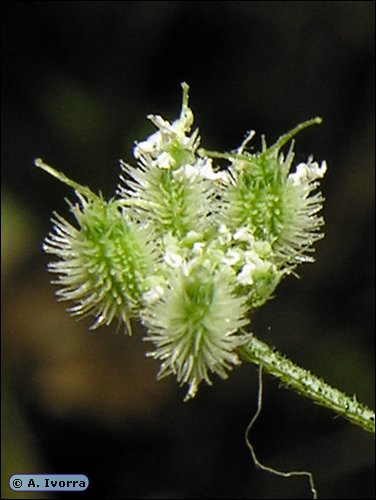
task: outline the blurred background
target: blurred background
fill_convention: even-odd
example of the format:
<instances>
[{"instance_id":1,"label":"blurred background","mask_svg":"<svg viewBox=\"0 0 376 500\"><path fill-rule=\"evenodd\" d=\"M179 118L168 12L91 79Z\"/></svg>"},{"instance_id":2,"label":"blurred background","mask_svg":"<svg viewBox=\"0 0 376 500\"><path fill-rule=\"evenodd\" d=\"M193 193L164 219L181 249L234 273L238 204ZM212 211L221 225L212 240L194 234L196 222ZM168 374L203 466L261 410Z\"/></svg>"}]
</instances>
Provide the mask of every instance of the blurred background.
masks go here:
<instances>
[{"instance_id":1,"label":"blurred background","mask_svg":"<svg viewBox=\"0 0 376 500\"><path fill-rule=\"evenodd\" d=\"M180 111L182 80L190 83L190 103L206 149L229 150L238 147L248 129L257 130L256 146L263 132L271 142L298 123L319 114L324 125L306 130L297 137L297 161L304 161L312 152L318 161L326 159L329 169L324 181L326 238L317 244L316 264L300 267L301 281L290 277L278 288L275 299L264 306L253 318L253 331L298 363L373 407L374 401L374 2L235 2L121 2L103 1L51 2L2 2L2 242L2 382L2 498L42 498L40 494L16 494L8 488L8 477L15 473L79 473L88 475L91 487L80 498L311 498L305 478L281 479L255 469L244 439L244 431L257 406L257 368L248 364L235 369L228 381L215 380L213 387L203 387L193 402L183 403L184 392L173 378L156 382L157 364L143 355L148 350L137 328L131 339L111 327L89 332L90 320L76 322L56 300L40 244L51 228L50 217L54 210L70 219L64 197L74 199L71 190L32 165L39 156L74 179L109 197L115 193L120 157L131 163L133 143L154 131L145 115L155 112L173 120ZM311 469L321 498L374 498L373 439L368 434L296 394L280 388L278 382L265 375L263 411L251 435L259 460L281 470ZM70 494L49 494L43 498L63 498Z\"/></svg>"}]
</instances>

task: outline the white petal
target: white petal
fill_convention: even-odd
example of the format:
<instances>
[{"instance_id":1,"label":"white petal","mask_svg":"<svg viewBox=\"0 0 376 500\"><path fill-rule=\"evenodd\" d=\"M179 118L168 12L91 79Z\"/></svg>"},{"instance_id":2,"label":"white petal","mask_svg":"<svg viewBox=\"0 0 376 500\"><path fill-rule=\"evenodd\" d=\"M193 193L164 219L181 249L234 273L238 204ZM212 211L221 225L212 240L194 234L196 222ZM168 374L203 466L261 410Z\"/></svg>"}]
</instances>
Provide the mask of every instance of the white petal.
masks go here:
<instances>
[{"instance_id":1,"label":"white petal","mask_svg":"<svg viewBox=\"0 0 376 500\"><path fill-rule=\"evenodd\" d=\"M233 235L234 239L240 241L244 241L253 242L253 237L251 231L246 227L242 227Z\"/></svg>"},{"instance_id":2,"label":"white petal","mask_svg":"<svg viewBox=\"0 0 376 500\"><path fill-rule=\"evenodd\" d=\"M170 266L174 268L181 267L183 261L182 257L178 254L174 252L170 251L167 251L164 257L164 261Z\"/></svg>"},{"instance_id":3,"label":"white petal","mask_svg":"<svg viewBox=\"0 0 376 500\"><path fill-rule=\"evenodd\" d=\"M240 284L245 285L251 285L253 282L252 273L256 266L253 264L248 263L244 265L242 270L240 274L237 276L237 280Z\"/></svg>"}]
</instances>

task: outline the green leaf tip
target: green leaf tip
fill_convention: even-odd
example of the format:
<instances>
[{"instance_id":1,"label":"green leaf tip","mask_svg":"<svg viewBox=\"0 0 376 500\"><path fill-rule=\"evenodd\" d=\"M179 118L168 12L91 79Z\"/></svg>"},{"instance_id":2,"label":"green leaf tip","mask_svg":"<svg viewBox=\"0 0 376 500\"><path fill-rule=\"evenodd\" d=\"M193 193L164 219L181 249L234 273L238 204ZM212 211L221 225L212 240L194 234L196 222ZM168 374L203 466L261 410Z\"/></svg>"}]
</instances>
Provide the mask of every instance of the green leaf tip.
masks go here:
<instances>
[{"instance_id":1,"label":"green leaf tip","mask_svg":"<svg viewBox=\"0 0 376 500\"><path fill-rule=\"evenodd\" d=\"M187 107L188 106L189 94L189 86L186 82L182 82L181 85L183 92L183 97L182 104L183 102L183 107Z\"/></svg>"},{"instance_id":2,"label":"green leaf tip","mask_svg":"<svg viewBox=\"0 0 376 500\"><path fill-rule=\"evenodd\" d=\"M288 142L296 135L302 130L309 127L313 125L320 125L323 121L321 117L316 117L305 121L299 124L291 130L285 134L280 137L275 144L268 148L270 150L278 150Z\"/></svg>"},{"instance_id":3,"label":"green leaf tip","mask_svg":"<svg viewBox=\"0 0 376 500\"><path fill-rule=\"evenodd\" d=\"M77 192L85 196L89 199L95 199L99 197L89 189L87 186L83 186L67 177L65 174L57 170L51 166L45 163L41 158L34 159L34 165L38 168L40 168L63 183L73 188Z\"/></svg>"}]
</instances>

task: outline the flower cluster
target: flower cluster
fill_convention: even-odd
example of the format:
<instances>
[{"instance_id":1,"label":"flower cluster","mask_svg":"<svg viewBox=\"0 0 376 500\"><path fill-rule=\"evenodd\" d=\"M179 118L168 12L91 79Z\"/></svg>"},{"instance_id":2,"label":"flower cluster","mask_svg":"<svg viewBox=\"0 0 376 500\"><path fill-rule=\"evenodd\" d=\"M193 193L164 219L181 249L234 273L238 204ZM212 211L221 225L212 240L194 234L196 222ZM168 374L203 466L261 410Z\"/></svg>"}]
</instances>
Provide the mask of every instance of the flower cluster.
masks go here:
<instances>
[{"instance_id":1,"label":"flower cluster","mask_svg":"<svg viewBox=\"0 0 376 500\"><path fill-rule=\"evenodd\" d=\"M188 86L183 84L183 102L180 117L171 123L160 116L148 116L157 130L149 138L136 144L133 151L137 166L121 163L122 172L115 200L106 201L37 159L37 165L74 188L78 197L78 204L70 206L77 223L77 228L55 213L53 220L54 228L46 240L44 250L59 259L48 266L51 272L56 273L60 299L75 302L69 311L76 315L92 315L96 318L93 328L110 323L115 319L122 320L130 333L130 317L138 317L146 328L146 338L155 348L148 354L161 362L160 377L174 373L179 383L188 385L187 398L194 396L201 381L211 382L211 375L215 373L224 378L232 367L239 363L238 350L250 340L243 327L249 322L250 313L269 299L282 278L293 271L299 263L312 261L313 243L322 237L321 228L323 221L317 214L321 209L323 199L317 188L326 170L325 161L320 165L311 158L291 169L294 157L292 141L286 156L280 150L301 129L321 121L317 118L303 123L279 139L274 145L267 147L264 137L261 153L248 153L245 148L255 133L250 133L238 149L230 153L215 153L200 149L200 138L197 129L192 131L193 115L188 105ZM222 169L214 164L217 157L227 159L228 168Z\"/></svg>"}]
</instances>

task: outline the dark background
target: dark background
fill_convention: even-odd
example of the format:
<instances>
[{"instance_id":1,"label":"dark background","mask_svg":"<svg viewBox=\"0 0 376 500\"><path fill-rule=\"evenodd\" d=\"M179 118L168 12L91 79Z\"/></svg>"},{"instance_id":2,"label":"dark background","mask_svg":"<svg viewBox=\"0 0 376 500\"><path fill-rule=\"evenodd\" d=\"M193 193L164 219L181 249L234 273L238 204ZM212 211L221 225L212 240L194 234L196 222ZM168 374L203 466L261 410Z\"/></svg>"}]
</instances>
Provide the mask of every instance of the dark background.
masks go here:
<instances>
[{"instance_id":1,"label":"dark background","mask_svg":"<svg viewBox=\"0 0 376 500\"><path fill-rule=\"evenodd\" d=\"M147 349L137 330L130 340L111 327L89 332L90 321L75 322L55 299L40 244L50 229L50 215L54 209L69 217L64 197L73 198L71 190L31 165L38 156L78 181L112 197L117 183L119 157L131 162L132 141L146 137L154 130L145 118L148 113L159 113L171 120L178 116L181 99L180 81L187 81L191 86L190 101L206 149L229 150L237 147L250 127L273 141L302 120L320 115L325 124L308 130L297 137L297 161L303 161L313 152L317 160L327 159L329 170L324 181L326 238L317 245L316 264L300 267L301 281L290 277L279 288L274 299L254 315L253 331L312 372L370 405L374 402L374 2L35 2L2 2L3 45L2 136L2 257L3 415L2 498L42 498L42 494L13 494L6 484L13 473L84 473L92 484L82 498L311 498L306 479L281 479L256 470L244 442L244 431L257 405L257 369L248 364L235 369L228 381L215 380L213 387L203 387L194 402L182 403L184 393L172 378L156 383L157 364L143 356ZM373 498L373 438L368 434L305 399L278 387L278 382L265 375L263 411L251 437L261 462L284 470L309 468L314 474L320 498ZM48 498L63 498L69 494L50 494Z\"/></svg>"}]
</instances>

